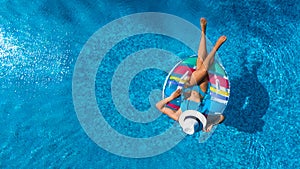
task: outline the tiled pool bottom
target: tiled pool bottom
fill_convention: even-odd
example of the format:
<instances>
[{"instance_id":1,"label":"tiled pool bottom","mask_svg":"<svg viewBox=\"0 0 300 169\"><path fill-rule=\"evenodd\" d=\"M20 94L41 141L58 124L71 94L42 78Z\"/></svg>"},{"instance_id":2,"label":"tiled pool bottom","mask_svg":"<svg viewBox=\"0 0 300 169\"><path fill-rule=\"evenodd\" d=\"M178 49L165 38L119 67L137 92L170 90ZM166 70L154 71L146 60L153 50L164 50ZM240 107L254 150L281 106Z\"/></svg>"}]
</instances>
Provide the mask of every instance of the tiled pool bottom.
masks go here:
<instances>
[{"instance_id":1,"label":"tiled pool bottom","mask_svg":"<svg viewBox=\"0 0 300 169\"><path fill-rule=\"evenodd\" d=\"M0 110L1 136L0 168L147 168L236 168L298 168L299 164L299 109L300 111L298 88L299 83L297 50L299 45L299 15L297 10L300 4L295 1L283 2L268 1L222 2L212 2L194 1L182 3L168 2L155 2L140 4L136 0L125 3L120 1L112 2L95 2L85 3L77 1L60 2L54 1L40 1L39 3L15 1L13 3L4 1L1 10L1 33L4 38L13 39L1 41L1 79ZM114 155L98 147L86 134L80 125L73 107L71 90L73 69L77 57L82 47L89 37L99 28L112 20L132 13L146 11L157 11L173 14L183 18L197 25L200 16L207 16L208 24L207 36L213 43L221 34L225 34L229 39L220 50L219 54L230 78L231 86L231 98L225 114L227 118L225 122L219 126L209 141L200 145L196 137L187 137L172 149L155 157L138 159L127 158ZM149 89L158 88L163 82L165 74L155 70L149 70L138 76L151 75L158 78L146 85ZM152 124L154 131L161 132L160 127L168 127L174 123L164 115ZM149 126L145 128L144 133L139 133L134 130L130 133L118 123L117 129L121 132L141 137L156 134ZM141 98L145 105L139 109L147 108L148 103L147 93L132 98ZM125 125L129 124L133 128L142 126L126 121ZM77 9L80 13L72 15L72 9ZM11 50L11 46L19 46L17 50ZM140 83L141 78L136 78L134 83ZM3 42L12 44L4 47ZM114 113L105 115L108 119ZM9 54L3 56L3 50Z\"/></svg>"}]
</instances>

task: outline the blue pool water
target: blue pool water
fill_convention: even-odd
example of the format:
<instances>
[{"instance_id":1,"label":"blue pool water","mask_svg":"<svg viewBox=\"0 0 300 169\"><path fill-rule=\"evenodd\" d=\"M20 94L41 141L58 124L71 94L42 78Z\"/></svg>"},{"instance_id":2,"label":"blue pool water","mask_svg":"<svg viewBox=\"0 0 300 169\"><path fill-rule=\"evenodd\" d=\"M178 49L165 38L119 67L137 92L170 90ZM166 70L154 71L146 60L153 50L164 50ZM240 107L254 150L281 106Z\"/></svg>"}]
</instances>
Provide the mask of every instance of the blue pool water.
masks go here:
<instances>
[{"instance_id":1,"label":"blue pool water","mask_svg":"<svg viewBox=\"0 0 300 169\"><path fill-rule=\"evenodd\" d=\"M68 1L52 0L42 0L34 2L22 0L1 0L0 5L0 87L0 168L173 168L300 168L300 148L299 130L300 126L299 57L300 45L300 3L296 0L285 1L273 0L214 1L208 2L203 0L181 1L158 1L118 0L110 1L72 0ZM101 27L118 18L140 12L160 12L175 15L184 19L199 27L199 18L203 16L208 20L207 36L213 43L223 33L228 39L218 53L230 78L231 92L229 103L224 113L227 118L217 129L207 142L200 144L195 136L188 136L170 150L156 156L145 158L129 158L115 155L101 148L89 138L81 126L74 108L72 96L72 79L76 61L81 50L89 38ZM107 121L120 133L133 137L145 138L160 134L174 123L164 115L147 124L132 122L119 115L110 96L110 84L117 66L130 54L139 50L154 47L167 50L183 58L194 53L183 44L169 37L158 35L145 34L131 37L117 44L103 59L96 76L95 88L98 107ZM148 97L152 90L161 89L166 73L156 69L147 69L137 74L131 82L129 89L131 104L141 111L151 107ZM154 98L155 102L161 98Z\"/></svg>"}]
</instances>

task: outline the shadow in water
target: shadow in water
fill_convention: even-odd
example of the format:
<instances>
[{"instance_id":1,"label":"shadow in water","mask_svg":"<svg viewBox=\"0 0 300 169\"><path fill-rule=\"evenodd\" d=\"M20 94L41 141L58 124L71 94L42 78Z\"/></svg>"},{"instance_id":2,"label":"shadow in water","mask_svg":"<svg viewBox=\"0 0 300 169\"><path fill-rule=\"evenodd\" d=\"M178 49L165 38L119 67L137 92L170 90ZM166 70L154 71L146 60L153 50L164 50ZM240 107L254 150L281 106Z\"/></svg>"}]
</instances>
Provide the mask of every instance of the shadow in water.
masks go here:
<instances>
[{"instance_id":1,"label":"shadow in water","mask_svg":"<svg viewBox=\"0 0 300 169\"><path fill-rule=\"evenodd\" d=\"M254 133L262 131L265 122L261 119L266 113L269 106L269 96L267 91L264 87L259 81L257 77L257 71L261 64L260 62L257 62L252 65L250 72L245 66L243 69L243 73L241 77L237 78L231 80L231 90L230 99L227 107L224 113L226 119L224 122L225 125L234 127L239 131L250 133Z\"/></svg>"}]
</instances>

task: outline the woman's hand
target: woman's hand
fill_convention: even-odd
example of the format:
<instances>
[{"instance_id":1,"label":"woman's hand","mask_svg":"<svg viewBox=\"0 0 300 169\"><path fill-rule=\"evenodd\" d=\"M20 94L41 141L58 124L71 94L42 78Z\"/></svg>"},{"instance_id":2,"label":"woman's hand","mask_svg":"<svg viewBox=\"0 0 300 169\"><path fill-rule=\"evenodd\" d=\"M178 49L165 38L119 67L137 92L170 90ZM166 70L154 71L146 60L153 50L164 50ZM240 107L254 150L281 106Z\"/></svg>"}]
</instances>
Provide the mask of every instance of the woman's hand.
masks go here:
<instances>
[{"instance_id":1,"label":"woman's hand","mask_svg":"<svg viewBox=\"0 0 300 169\"><path fill-rule=\"evenodd\" d=\"M172 93L170 97L173 99L174 99L180 96L182 91L182 89L178 89Z\"/></svg>"}]
</instances>

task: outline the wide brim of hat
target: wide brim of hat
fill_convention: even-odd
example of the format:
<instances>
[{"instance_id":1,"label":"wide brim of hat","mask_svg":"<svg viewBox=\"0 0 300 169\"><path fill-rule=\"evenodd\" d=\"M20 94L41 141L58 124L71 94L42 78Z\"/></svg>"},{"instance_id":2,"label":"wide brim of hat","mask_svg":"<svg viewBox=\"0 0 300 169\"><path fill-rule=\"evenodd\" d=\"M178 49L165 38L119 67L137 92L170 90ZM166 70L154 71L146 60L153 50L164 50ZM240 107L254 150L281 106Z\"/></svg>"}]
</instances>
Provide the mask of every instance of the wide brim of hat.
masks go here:
<instances>
[{"instance_id":1,"label":"wide brim of hat","mask_svg":"<svg viewBox=\"0 0 300 169\"><path fill-rule=\"evenodd\" d=\"M181 127L184 127L185 125L185 120L190 117L192 118L196 118L197 119L202 123L203 127L205 127L207 123L207 119L206 118L202 113L195 110L187 110L183 112L182 113L179 118L179 120L178 120Z\"/></svg>"}]
</instances>

